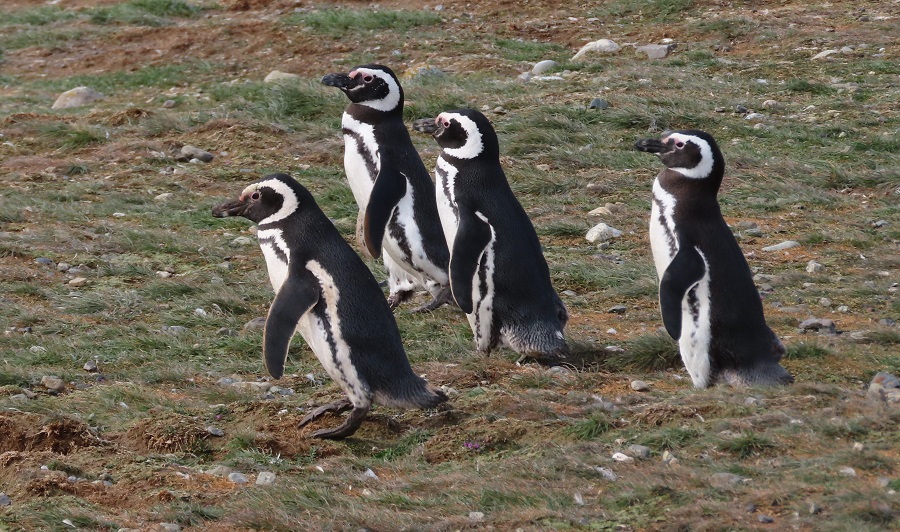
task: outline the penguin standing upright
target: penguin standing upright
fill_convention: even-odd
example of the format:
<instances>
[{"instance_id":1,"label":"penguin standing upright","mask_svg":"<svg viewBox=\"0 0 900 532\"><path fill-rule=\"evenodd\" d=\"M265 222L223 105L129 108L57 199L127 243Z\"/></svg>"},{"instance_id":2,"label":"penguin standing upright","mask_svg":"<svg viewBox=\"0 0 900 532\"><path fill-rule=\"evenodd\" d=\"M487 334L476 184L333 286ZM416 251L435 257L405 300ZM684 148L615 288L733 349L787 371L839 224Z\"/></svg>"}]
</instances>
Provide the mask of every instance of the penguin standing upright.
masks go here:
<instances>
[{"instance_id":1,"label":"penguin standing upright","mask_svg":"<svg viewBox=\"0 0 900 532\"><path fill-rule=\"evenodd\" d=\"M413 373L404 350L395 320L374 277L317 205L311 194L301 185L286 174L271 174L245 188L237 200L214 207L212 212L215 217L242 216L258 224L258 239L265 258L270 281L276 293L265 323L263 347L265 368L276 379L283 375L289 345L295 331L300 333L330 376L349 397L318 408L301 420L300 427L327 413L353 409L346 421L337 428L315 431L314 437L335 439L349 436L357 430L373 403L396 408L430 408L447 400L446 395Z\"/></svg>"},{"instance_id":2,"label":"penguin standing upright","mask_svg":"<svg viewBox=\"0 0 900 532\"><path fill-rule=\"evenodd\" d=\"M473 109L440 113L430 131L442 149L436 165L437 204L446 240L451 245L450 280L453 296L470 321L478 351L488 351L501 344L507 345L520 354L547 363L552 363L569 353L563 332L568 319L566 308L551 285L550 273L533 225L512 191L499 161L499 143L493 127L485 116Z\"/></svg>"},{"instance_id":3,"label":"penguin standing upright","mask_svg":"<svg viewBox=\"0 0 900 532\"><path fill-rule=\"evenodd\" d=\"M342 128L345 142L344 165L349 184L362 214L365 246L372 257L379 257L384 246L384 260L390 288L389 304L393 308L412 295L413 286L422 286L431 293L433 301L416 310L432 310L451 300L448 275L449 250L442 233L435 203L435 188L403 122L404 95L398 79L389 67L378 65L362 65L346 73L327 74L322 80L323 84L339 88L351 100L342 117Z\"/></svg>"},{"instance_id":4,"label":"penguin standing upright","mask_svg":"<svg viewBox=\"0 0 900 532\"><path fill-rule=\"evenodd\" d=\"M696 387L703 388L719 382L740 386L790 384L794 378L778 363L786 351L783 344L765 322L762 304L746 260L736 240L723 218L716 198L724 175L725 161L713 137L704 131L686 130L664 133L662 139L644 139L635 143L638 150L656 154L666 167L654 181L649 233L654 260L659 279L659 299L662 317L667 332L678 341L682 359Z\"/></svg>"}]
</instances>

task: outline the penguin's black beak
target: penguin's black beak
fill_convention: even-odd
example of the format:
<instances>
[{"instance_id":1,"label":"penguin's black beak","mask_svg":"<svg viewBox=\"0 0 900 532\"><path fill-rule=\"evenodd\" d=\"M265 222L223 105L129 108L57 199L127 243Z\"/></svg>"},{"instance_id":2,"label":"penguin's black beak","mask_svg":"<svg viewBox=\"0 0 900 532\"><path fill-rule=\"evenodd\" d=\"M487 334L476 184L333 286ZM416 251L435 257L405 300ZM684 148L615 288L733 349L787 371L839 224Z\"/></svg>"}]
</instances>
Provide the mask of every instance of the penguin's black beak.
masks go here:
<instances>
[{"instance_id":1,"label":"penguin's black beak","mask_svg":"<svg viewBox=\"0 0 900 532\"><path fill-rule=\"evenodd\" d=\"M640 151L657 154L660 154L668 151L668 146L658 139L640 139L635 144L635 148Z\"/></svg>"},{"instance_id":2,"label":"penguin's black beak","mask_svg":"<svg viewBox=\"0 0 900 532\"><path fill-rule=\"evenodd\" d=\"M349 75L341 73L332 73L323 77L321 81L324 85L335 87L345 91L354 87L358 84L358 80L355 78L351 78Z\"/></svg>"},{"instance_id":3,"label":"penguin's black beak","mask_svg":"<svg viewBox=\"0 0 900 532\"><path fill-rule=\"evenodd\" d=\"M435 118L422 118L414 121L412 125L413 129L422 133L433 135L435 134L439 127Z\"/></svg>"},{"instance_id":4,"label":"penguin's black beak","mask_svg":"<svg viewBox=\"0 0 900 532\"><path fill-rule=\"evenodd\" d=\"M249 202L243 199L239 199L234 201L223 203L212 208L212 216L219 218L234 216L243 216L246 209L249 205Z\"/></svg>"}]
</instances>

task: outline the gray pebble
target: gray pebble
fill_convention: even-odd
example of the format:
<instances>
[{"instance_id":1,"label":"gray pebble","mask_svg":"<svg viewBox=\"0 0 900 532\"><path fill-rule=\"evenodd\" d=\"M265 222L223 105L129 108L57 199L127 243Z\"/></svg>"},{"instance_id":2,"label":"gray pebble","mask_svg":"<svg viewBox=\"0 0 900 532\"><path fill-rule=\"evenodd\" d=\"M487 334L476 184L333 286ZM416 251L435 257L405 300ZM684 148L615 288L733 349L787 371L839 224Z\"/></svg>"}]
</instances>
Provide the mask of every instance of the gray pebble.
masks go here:
<instances>
[{"instance_id":1,"label":"gray pebble","mask_svg":"<svg viewBox=\"0 0 900 532\"><path fill-rule=\"evenodd\" d=\"M799 328L805 330L814 330L818 331L823 330L833 335L836 331L836 326L832 319L810 318L800 323Z\"/></svg>"},{"instance_id":2,"label":"gray pebble","mask_svg":"<svg viewBox=\"0 0 900 532\"><path fill-rule=\"evenodd\" d=\"M13 503L12 502L9 496L4 493L0 492L0 507L5 506L9 506Z\"/></svg>"},{"instance_id":3,"label":"gray pebble","mask_svg":"<svg viewBox=\"0 0 900 532\"><path fill-rule=\"evenodd\" d=\"M217 330L217 335L222 336L226 336L230 337L237 336L237 334L234 330L227 328L221 328Z\"/></svg>"},{"instance_id":4,"label":"gray pebble","mask_svg":"<svg viewBox=\"0 0 900 532\"><path fill-rule=\"evenodd\" d=\"M776 109L779 105L777 101L769 99L770 100L765 100L762 104L763 107L767 109Z\"/></svg>"},{"instance_id":5,"label":"gray pebble","mask_svg":"<svg viewBox=\"0 0 900 532\"><path fill-rule=\"evenodd\" d=\"M189 145L184 145L181 149L181 154L189 159L196 158L203 162L210 162L214 159L214 155L211 153L193 146Z\"/></svg>"},{"instance_id":6,"label":"gray pebble","mask_svg":"<svg viewBox=\"0 0 900 532\"><path fill-rule=\"evenodd\" d=\"M832 305L832 301L828 298L824 297L819 299L819 305L825 307L829 307Z\"/></svg>"},{"instance_id":7,"label":"gray pebble","mask_svg":"<svg viewBox=\"0 0 900 532\"><path fill-rule=\"evenodd\" d=\"M95 372L99 371L98 366L96 362L91 360L91 361L86 362L83 367L84 370L90 372Z\"/></svg>"},{"instance_id":8,"label":"gray pebble","mask_svg":"<svg viewBox=\"0 0 900 532\"><path fill-rule=\"evenodd\" d=\"M610 104L606 100L602 98L595 98L591 100L589 105L589 109L594 109L603 110L609 108Z\"/></svg>"},{"instance_id":9,"label":"gray pebble","mask_svg":"<svg viewBox=\"0 0 900 532\"><path fill-rule=\"evenodd\" d=\"M206 428L206 432L211 435L215 437L223 437L225 434L224 430L220 428L210 426Z\"/></svg>"},{"instance_id":10,"label":"gray pebble","mask_svg":"<svg viewBox=\"0 0 900 532\"><path fill-rule=\"evenodd\" d=\"M236 484L244 484L248 483L248 479L243 473L237 472L232 472L227 475L228 480Z\"/></svg>"},{"instance_id":11,"label":"gray pebble","mask_svg":"<svg viewBox=\"0 0 900 532\"><path fill-rule=\"evenodd\" d=\"M743 105L738 104L734 107L734 111L737 113L741 114L745 114L749 112L749 109Z\"/></svg>"},{"instance_id":12,"label":"gray pebble","mask_svg":"<svg viewBox=\"0 0 900 532\"><path fill-rule=\"evenodd\" d=\"M709 482L712 487L720 489L730 487L743 482L747 479L736 474L725 472L721 472L711 475Z\"/></svg>"},{"instance_id":13,"label":"gray pebble","mask_svg":"<svg viewBox=\"0 0 900 532\"><path fill-rule=\"evenodd\" d=\"M809 513L812 515L816 515L822 512L822 508L818 503L814 502L811 502L809 508Z\"/></svg>"},{"instance_id":14,"label":"gray pebble","mask_svg":"<svg viewBox=\"0 0 900 532\"><path fill-rule=\"evenodd\" d=\"M757 506L753 503L747 503L744 508L747 513L755 513L757 509Z\"/></svg>"},{"instance_id":15,"label":"gray pebble","mask_svg":"<svg viewBox=\"0 0 900 532\"><path fill-rule=\"evenodd\" d=\"M623 305L615 305L607 310L608 313L619 314L624 314L627 310L627 306Z\"/></svg>"},{"instance_id":16,"label":"gray pebble","mask_svg":"<svg viewBox=\"0 0 900 532\"><path fill-rule=\"evenodd\" d=\"M257 317L247 322L243 327L244 330L263 330L265 327L266 317Z\"/></svg>"},{"instance_id":17,"label":"gray pebble","mask_svg":"<svg viewBox=\"0 0 900 532\"><path fill-rule=\"evenodd\" d=\"M233 469L227 466L223 465L217 465L206 471L207 474L220 477L228 477L233 471Z\"/></svg>"},{"instance_id":18,"label":"gray pebble","mask_svg":"<svg viewBox=\"0 0 900 532\"><path fill-rule=\"evenodd\" d=\"M649 458L651 454L651 449L646 446L635 444L631 444L633 445L629 445L628 450L638 458L643 459Z\"/></svg>"},{"instance_id":19,"label":"gray pebble","mask_svg":"<svg viewBox=\"0 0 900 532\"><path fill-rule=\"evenodd\" d=\"M612 469L605 467L595 467L595 470L601 474L604 479L609 481L614 482L618 480L618 476Z\"/></svg>"},{"instance_id":20,"label":"gray pebble","mask_svg":"<svg viewBox=\"0 0 900 532\"><path fill-rule=\"evenodd\" d=\"M631 383L631 387L633 390L641 392L650 390L650 385L645 382L641 380L633 380Z\"/></svg>"},{"instance_id":21,"label":"gray pebble","mask_svg":"<svg viewBox=\"0 0 900 532\"><path fill-rule=\"evenodd\" d=\"M646 54L649 59L662 59L668 56L675 46L671 44L660 45L652 44L650 45L644 45L636 48L636 52Z\"/></svg>"},{"instance_id":22,"label":"gray pebble","mask_svg":"<svg viewBox=\"0 0 900 532\"><path fill-rule=\"evenodd\" d=\"M849 312L850 308L849 307L845 305L841 305L836 309L838 312L843 313Z\"/></svg>"},{"instance_id":23,"label":"gray pebble","mask_svg":"<svg viewBox=\"0 0 900 532\"><path fill-rule=\"evenodd\" d=\"M58 392L65 390L65 382L60 378L56 376L51 376L43 376L40 381L41 385L50 390Z\"/></svg>"},{"instance_id":24,"label":"gray pebble","mask_svg":"<svg viewBox=\"0 0 900 532\"><path fill-rule=\"evenodd\" d=\"M770 516L766 515L759 515L757 520L761 523L768 524L774 523L774 518Z\"/></svg>"},{"instance_id":25,"label":"gray pebble","mask_svg":"<svg viewBox=\"0 0 900 532\"><path fill-rule=\"evenodd\" d=\"M237 381L233 378L225 377L219 379L216 383L216 384L223 385L231 385Z\"/></svg>"},{"instance_id":26,"label":"gray pebble","mask_svg":"<svg viewBox=\"0 0 900 532\"><path fill-rule=\"evenodd\" d=\"M187 328L183 326L162 326L161 331L169 335L176 336L187 332Z\"/></svg>"},{"instance_id":27,"label":"gray pebble","mask_svg":"<svg viewBox=\"0 0 900 532\"><path fill-rule=\"evenodd\" d=\"M89 87L81 86L69 90L62 93L52 105L52 109L63 109L77 107L89 104L104 98L103 94Z\"/></svg>"},{"instance_id":28,"label":"gray pebble","mask_svg":"<svg viewBox=\"0 0 900 532\"><path fill-rule=\"evenodd\" d=\"M747 120L761 120L765 119L765 115L761 113L748 113L743 117Z\"/></svg>"},{"instance_id":29,"label":"gray pebble","mask_svg":"<svg viewBox=\"0 0 900 532\"><path fill-rule=\"evenodd\" d=\"M880 228L885 226L889 223L885 220L879 220L872 223L872 227L875 228Z\"/></svg>"},{"instance_id":30,"label":"gray pebble","mask_svg":"<svg viewBox=\"0 0 900 532\"><path fill-rule=\"evenodd\" d=\"M744 405L751 406L763 406L765 402L758 398L752 396L745 398Z\"/></svg>"},{"instance_id":31,"label":"gray pebble","mask_svg":"<svg viewBox=\"0 0 900 532\"><path fill-rule=\"evenodd\" d=\"M796 241L786 241L781 243L769 246L762 248L764 252L765 251L776 251L788 249L800 246L800 243Z\"/></svg>"},{"instance_id":32,"label":"gray pebble","mask_svg":"<svg viewBox=\"0 0 900 532\"><path fill-rule=\"evenodd\" d=\"M64 262L57 264L57 270L63 272L65 272L69 270L69 269L73 267L67 263Z\"/></svg>"},{"instance_id":33,"label":"gray pebble","mask_svg":"<svg viewBox=\"0 0 900 532\"><path fill-rule=\"evenodd\" d=\"M163 271L156 271L156 275L161 278L169 278L173 275L172 274L171 272Z\"/></svg>"},{"instance_id":34,"label":"gray pebble","mask_svg":"<svg viewBox=\"0 0 900 532\"><path fill-rule=\"evenodd\" d=\"M590 243L603 242L622 236L622 232L604 223L599 223L589 230L585 237Z\"/></svg>"},{"instance_id":35,"label":"gray pebble","mask_svg":"<svg viewBox=\"0 0 900 532\"><path fill-rule=\"evenodd\" d=\"M276 474L272 472L263 471L259 472L256 481L256 485L270 485L274 483L276 478Z\"/></svg>"},{"instance_id":36,"label":"gray pebble","mask_svg":"<svg viewBox=\"0 0 900 532\"><path fill-rule=\"evenodd\" d=\"M564 295L568 297L573 297L577 296L577 293L574 291L570 290L566 290L562 292L562 295Z\"/></svg>"},{"instance_id":37,"label":"gray pebble","mask_svg":"<svg viewBox=\"0 0 900 532\"><path fill-rule=\"evenodd\" d=\"M473 511L468 513L468 517L470 521L478 522L483 521L485 515L483 512Z\"/></svg>"},{"instance_id":38,"label":"gray pebble","mask_svg":"<svg viewBox=\"0 0 900 532\"><path fill-rule=\"evenodd\" d=\"M857 474L854 468L848 466L844 466L839 469L839 474L846 476L850 476L854 477L858 475Z\"/></svg>"},{"instance_id":39,"label":"gray pebble","mask_svg":"<svg viewBox=\"0 0 900 532\"><path fill-rule=\"evenodd\" d=\"M824 270L824 266L814 260L811 260L807 263L806 270L809 273L818 273Z\"/></svg>"},{"instance_id":40,"label":"gray pebble","mask_svg":"<svg viewBox=\"0 0 900 532\"><path fill-rule=\"evenodd\" d=\"M545 73L553 68L557 65L557 62L552 60L543 60L534 65L531 71L532 74L536 75L540 75Z\"/></svg>"},{"instance_id":41,"label":"gray pebble","mask_svg":"<svg viewBox=\"0 0 900 532\"><path fill-rule=\"evenodd\" d=\"M176 105L176 101L171 99L170 99L163 101L163 107L167 109L170 109L175 107Z\"/></svg>"},{"instance_id":42,"label":"gray pebble","mask_svg":"<svg viewBox=\"0 0 900 532\"><path fill-rule=\"evenodd\" d=\"M51 265L54 263L51 259L43 257L39 257L34 260L35 263L43 265Z\"/></svg>"},{"instance_id":43,"label":"gray pebble","mask_svg":"<svg viewBox=\"0 0 900 532\"><path fill-rule=\"evenodd\" d=\"M181 526L175 523L159 523L155 528L161 532L180 532Z\"/></svg>"}]
</instances>

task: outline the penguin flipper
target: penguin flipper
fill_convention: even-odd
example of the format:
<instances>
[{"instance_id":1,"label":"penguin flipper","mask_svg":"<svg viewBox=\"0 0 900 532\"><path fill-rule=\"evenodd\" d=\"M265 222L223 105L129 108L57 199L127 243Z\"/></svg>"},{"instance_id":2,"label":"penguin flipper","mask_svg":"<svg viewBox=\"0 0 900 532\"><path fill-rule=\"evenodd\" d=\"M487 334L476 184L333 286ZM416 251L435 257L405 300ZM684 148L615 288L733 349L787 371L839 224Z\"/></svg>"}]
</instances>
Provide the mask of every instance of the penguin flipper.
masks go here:
<instances>
[{"instance_id":1,"label":"penguin flipper","mask_svg":"<svg viewBox=\"0 0 900 532\"><path fill-rule=\"evenodd\" d=\"M268 372L273 378L277 379L282 377L290 343L301 317L313 307L319 300L319 284L312 274L305 269L301 272L292 272L285 281L275 298L271 306L266 320L263 343L264 363Z\"/></svg>"},{"instance_id":2,"label":"penguin flipper","mask_svg":"<svg viewBox=\"0 0 900 532\"><path fill-rule=\"evenodd\" d=\"M473 312L472 290L474 277L477 271L482 254L491 241L492 235L491 226L477 214L473 213L468 215L461 215L459 225L452 249L449 267L449 273L451 289L455 300L464 313L469 314Z\"/></svg>"},{"instance_id":3,"label":"penguin flipper","mask_svg":"<svg viewBox=\"0 0 900 532\"><path fill-rule=\"evenodd\" d=\"M702 256L692 243L680 239L678 252L672 260L664 273L660 282L659 297L661 312L665 328L670 336L676 340L680 339L682 324L682 301L689 290L706 275L707 266Z\"/></svg>"},{"instance_id":4,"label":"penguin flipper","mask_svg":"<svg viewBox=\"0 0 900 532\"><path fill-rule=\"evenodd\" d=\"M406 177L392 165L388 156L382 150L381 155L381 169L374 183L365 212L364 227L364 238L367 250L375 258L380 257L385 230L395 208L400 201L406 194Z\"/></svg>"}]
</instances>

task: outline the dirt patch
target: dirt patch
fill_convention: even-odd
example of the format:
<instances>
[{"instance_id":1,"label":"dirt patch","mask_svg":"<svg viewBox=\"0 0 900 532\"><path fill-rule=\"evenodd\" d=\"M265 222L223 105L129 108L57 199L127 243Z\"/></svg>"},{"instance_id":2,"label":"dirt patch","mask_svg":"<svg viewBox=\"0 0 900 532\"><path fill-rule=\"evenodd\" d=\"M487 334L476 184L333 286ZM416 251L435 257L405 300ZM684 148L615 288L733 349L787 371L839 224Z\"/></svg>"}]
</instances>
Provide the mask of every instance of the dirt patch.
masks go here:
<instances>
[{"instance_id":1,"label":"dirt patch","mask_svg":"<svg viewBox=\"0 0 900 532\"><path fill-rule=\"evenodd\" d=\"M34 414L22 413L0 413L0 432L3 436L0 440L0 453L11 451L50 451L61 454L67 454L85 447L101 445L102 441L87 425L79 421L60 417L47 419Z\"/></svg>"}]
</instances>

